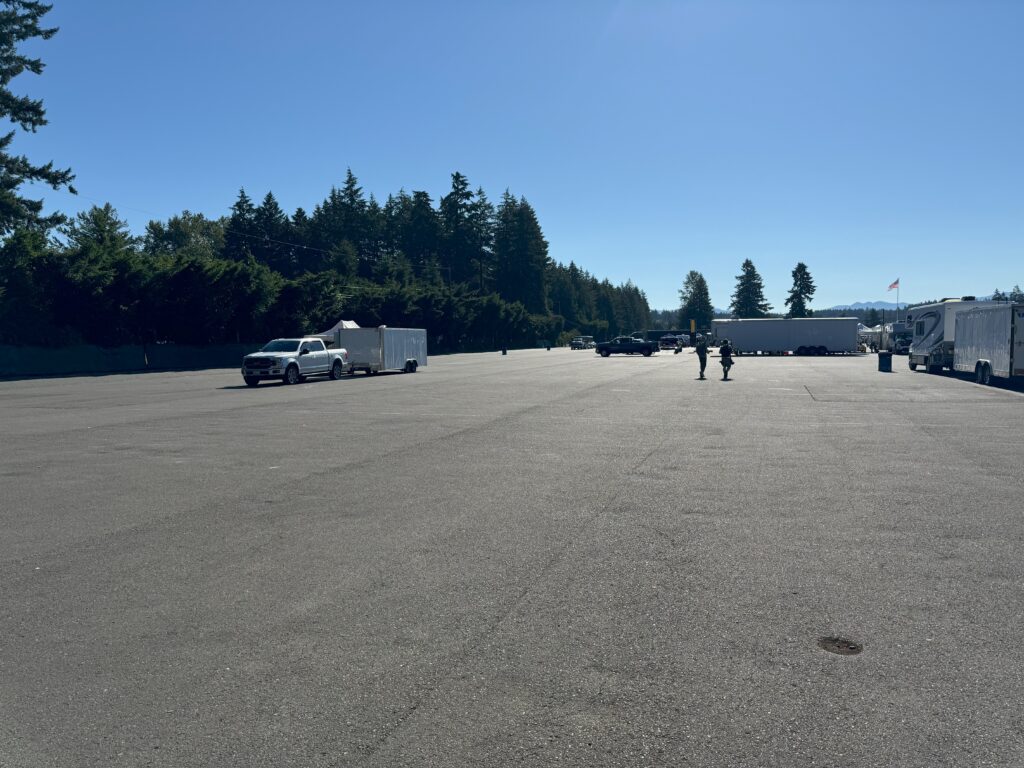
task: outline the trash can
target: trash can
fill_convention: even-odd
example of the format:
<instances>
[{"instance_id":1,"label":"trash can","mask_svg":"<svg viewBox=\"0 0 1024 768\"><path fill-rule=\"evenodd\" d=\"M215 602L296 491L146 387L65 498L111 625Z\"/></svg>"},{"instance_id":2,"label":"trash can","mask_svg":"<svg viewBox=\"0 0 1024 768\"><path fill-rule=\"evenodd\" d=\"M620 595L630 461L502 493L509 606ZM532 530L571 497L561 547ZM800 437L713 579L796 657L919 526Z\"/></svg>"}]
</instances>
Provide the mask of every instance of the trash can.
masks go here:
<instances>
[{"instance_id":1,"label":"trash can","mask_svg":"<svg viewBox=\"0 0 1024 768\"><path fill-rule=\"evenodd\" d=\"M892 373L892 353L885 351L878 351L878 371Z\"/></svg>"}]
</instances>

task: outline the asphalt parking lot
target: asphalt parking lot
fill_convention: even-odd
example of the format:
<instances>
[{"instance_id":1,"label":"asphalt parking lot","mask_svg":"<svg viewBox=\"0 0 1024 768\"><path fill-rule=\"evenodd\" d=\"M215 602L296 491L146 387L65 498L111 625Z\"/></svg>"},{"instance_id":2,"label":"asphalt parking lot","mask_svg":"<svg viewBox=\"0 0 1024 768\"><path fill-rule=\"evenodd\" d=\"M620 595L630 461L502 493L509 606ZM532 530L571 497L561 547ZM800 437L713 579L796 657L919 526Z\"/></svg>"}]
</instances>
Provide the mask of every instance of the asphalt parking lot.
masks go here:
<instances>
[{"instance_id":1,"label":"asphalt parking lot","mask_svg":"<svg viewBox=\"0 0 1024 768\"><path fill-rule=\"evenodd\" d=\"M1024 764L1024 518L1024 392L907 370L901 357L893 374L877 373L875 358L739 358L730 381L696 379L696 356L611 357L559 349L432 358L419 372L246 389L237 370L0 382L0 499L0 766L1019 766ZM840 655L821 649L822 638L846 639L861 653Z\"/></svg>"}]
</instances>

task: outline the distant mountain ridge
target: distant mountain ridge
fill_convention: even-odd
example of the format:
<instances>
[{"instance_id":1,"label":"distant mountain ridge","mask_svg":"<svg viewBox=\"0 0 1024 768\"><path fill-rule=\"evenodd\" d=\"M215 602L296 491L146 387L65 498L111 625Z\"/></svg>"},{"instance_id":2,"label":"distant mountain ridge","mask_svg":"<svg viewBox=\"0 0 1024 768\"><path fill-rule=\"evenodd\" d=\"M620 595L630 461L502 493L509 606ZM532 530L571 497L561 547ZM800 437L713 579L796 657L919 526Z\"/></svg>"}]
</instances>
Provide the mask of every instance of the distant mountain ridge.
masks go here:
<instances>
[{"instance_id":1,"label":"distant mountain ridge","mask_svg":"<svg viewBox=\"0 0 1024 768\"><path fill-rule=\"evenodd\" d=\"M878 301L871 302L857 302L850 304L842 304L833 306L826 309L832 310L851 309L858 310L862 309L866 310L873 309L879 310L883 309L888 310L894 310L898 308L896 302ZM907 307L907 302L900 302L900 306Z\"/></svg>"},{"instance_id":2,"label":"distant mountain ridge","mask_svg":"<svg viewBox=\"0 0 1024 768\"><path fill-rule=\"evenodd\" d=\"M827 309L832 310L840 310L844 309L861 310L868 310L872 309L881 310L893 310L897 309L897 304L893 302L881 301L875 301L873 302L857 302L850 304L836 305ZM987 301L992 299L992 294L985 296L976 296L975 299L979 301ZM900 302L899 306L905 308L915 302Z\"/></svg>"}]
</instances>

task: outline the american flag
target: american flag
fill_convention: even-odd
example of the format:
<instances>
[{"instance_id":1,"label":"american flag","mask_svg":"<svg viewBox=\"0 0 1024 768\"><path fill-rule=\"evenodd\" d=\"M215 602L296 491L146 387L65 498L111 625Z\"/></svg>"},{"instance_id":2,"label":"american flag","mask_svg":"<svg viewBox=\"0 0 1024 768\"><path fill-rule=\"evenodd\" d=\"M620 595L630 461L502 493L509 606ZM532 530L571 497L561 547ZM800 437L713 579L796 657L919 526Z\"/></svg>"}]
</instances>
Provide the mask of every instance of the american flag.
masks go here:
<instances>
[{"instance_id":1,"label":"american flag","mask_svg":"<svg viewBox=\"0 0 1024 768\"><path fill-rule=\"evenodd\" d=\"M897 280L892 283L888 288L888 290L898 289L899 287L899 278L897 278Z\"/></svg>"}]
</instances>

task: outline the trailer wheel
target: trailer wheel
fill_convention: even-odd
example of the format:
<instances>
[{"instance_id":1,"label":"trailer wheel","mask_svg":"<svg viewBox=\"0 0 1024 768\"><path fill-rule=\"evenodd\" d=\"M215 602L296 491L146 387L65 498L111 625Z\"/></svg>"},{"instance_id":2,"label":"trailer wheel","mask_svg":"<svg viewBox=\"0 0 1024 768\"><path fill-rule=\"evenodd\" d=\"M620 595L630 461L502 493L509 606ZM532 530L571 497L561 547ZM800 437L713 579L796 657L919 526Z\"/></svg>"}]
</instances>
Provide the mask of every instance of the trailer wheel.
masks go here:
<instances>
[{"instance_id":1,"label":"trailer wheel","mask_svg":"<svg viewBox=\"0 0 1024 768\"><path fill-rule=\"evenodd\" d=\"M991 385L991 369L989 365L984 362L981 366L981 374L979 382L980 383L986 386Z\"/></svg>"},{"instance_id":2,"label":"trailer wheel","mask_svg":"<svg viewBox=\"0 0 1024 768\"><path fill-rule=\"evenodd\" d=\"M908 365L910 370L912 371L916 371L918 364L915 362L912 361L908 361Z\"/></svg>"},{"instance_id":3,"label":"trailer wheel","mask_svg":"<svg viewBox=\"0 0 1024 768\"><path fill-rule=\"evenodd\" d=\"M407 360L404 367L404 373L414 373L416 370L416 361L412 360Z\"/></svg>"}]
</instances>

